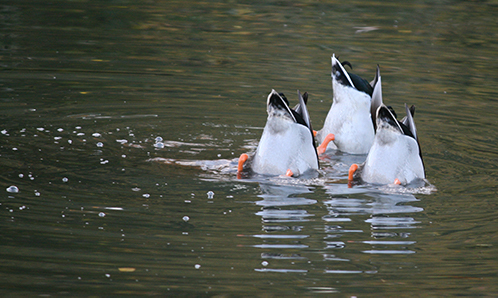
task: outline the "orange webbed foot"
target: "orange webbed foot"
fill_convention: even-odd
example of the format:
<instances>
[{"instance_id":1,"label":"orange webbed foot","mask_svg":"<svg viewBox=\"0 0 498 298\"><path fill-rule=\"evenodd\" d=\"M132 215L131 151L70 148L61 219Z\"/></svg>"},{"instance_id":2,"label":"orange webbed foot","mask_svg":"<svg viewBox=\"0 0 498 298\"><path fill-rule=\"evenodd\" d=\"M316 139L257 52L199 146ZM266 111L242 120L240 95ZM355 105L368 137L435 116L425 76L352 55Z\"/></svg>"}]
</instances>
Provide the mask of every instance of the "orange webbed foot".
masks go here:
<instances>
[{"instance_id":1,"label":"orange webbed foot","mask_svg":"<svg viewBox=\"0 0 498 298\"><path fill-rule=\"evenodd\" d=\"M394 184L397 185L401 185L401 183L399 179L397 177L394 181Z\"/></svg>"},{"instance_id":2,"label":"orange webbed foot","mask_svg":"<svg viewBox=\"0 0 498 298\"><path fill-rule=\"evenodd\" d=\"M315 130L313 130L313 136L316 137L317 135L317 131Z\"/></svg>"},{"instance_id":3,"label":"orange webbed foot","mask_svg":"<svg viewBox=\"0 0 498 298\"><path fill-rule=\"evenodd\" d=\"M322 143L317 149L317 151L318 155L319 155L323 154L326 150L328 145L331 141L335 140L335 135L331 133L327 135Z\"/></svg>"},{"instance_id":4,"label":"orange webbed foot","mask_svg":"<svg viewBox=\"0 0 498 298\"><path fill-rule=\"evenodd\" d=\"M349 170L348 175L348 187L351 188L352 186L352 185L354 174L358 169L358 165L356 164L352 164Z\"/></svg>"},{"instance_id":5,"label":"orange webbed foot","mask_svg":"<svg viewBox=\"0 0 498 298\"><path fill-rule=\"evenodd\" d=\"M286 172L285 176L292 177L294 175L292 171L291 171L289 168Z\"/></svg>"},{"instance_id":6,"label":"orange webbed foot","mask_svg":"<svg viewBox=\"0 0 498 298\"><path fill-rule=\"evenodd\" d=\"M248 155L244 153L243 155L242 153L240 157L239 157L237 173L237 179L241 179L241 174L243 170L244 163L247 161L248 157Z\"/></svg>"}]
</instances>

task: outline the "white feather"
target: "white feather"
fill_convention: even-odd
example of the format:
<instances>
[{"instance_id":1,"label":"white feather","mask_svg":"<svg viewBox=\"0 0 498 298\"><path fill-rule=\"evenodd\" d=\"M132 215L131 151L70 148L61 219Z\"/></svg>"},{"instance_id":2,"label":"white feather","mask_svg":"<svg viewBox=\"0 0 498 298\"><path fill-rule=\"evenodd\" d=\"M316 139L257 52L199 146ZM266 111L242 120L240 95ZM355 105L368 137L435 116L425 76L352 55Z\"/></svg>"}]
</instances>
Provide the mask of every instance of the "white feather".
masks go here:
<instances>
[{"instance_id":1,"label":"white feather","mask_svg":"<svg viewBox=\"0 0 498 298\"><path fill-rule=\"evenodd\" d=\"M270 106L269 115L262 136L253 159L252 167L253 171L260 174L277 175L285 174L289 168L295 175L299 175L311 169L318 169L318 161L310 130L306 127L293 121L282 111L274 111Z\"/></svg>"},{"instance_id":2,"label":"white feather","mask_svg":"<svg viewBox=\"0 0 498 298\"><path fill-rule=\"evenodd\" d=\"M327 116L323 127L317 136L321 144L328 133L333 133L335 136L334 144L336 148L344 152L355 154L367 154L373 142L374 136L374 129L370 113L371 99L369 95L354 88L342 85L333 78L333 88L334 92L333 103ZM330 142L328 148L335 149Z\"/></svg>"},{"instance_id":3,"label":"white feather","mask_svg":"<svg viewBox=\"0 0 498 298\"><path fill-rule=\"evenodd\" d=\"M396 128L386 125L381 125L377 130L376 137L365 162L361 173L361 177L365 182L370 183L386 184L393 183L397 179L403 184L409 183L415 179L420 178L425 178L424 167L419 152L418 144L414 138L404 135Z\"/></svg>"},{"instance_id":4,"label":"white feather","mask_svg":"<svg viewBox=\"0 0 498 298\"><path fill-rule=\"evenodd\" d=\"M341 151L354 154L367 154L373 142L375 133L370 112L371 106L371 97L367 94L358 90L354 87L342 85L332 74L333 103L325 120L323 128L318 132L317 137L321 144L327 135L331 133L335 135L335 140L329 143L327 148L338 149ZM350 83L354 86L349 76L338 60L332 56L332 65L336 63L343 71Z\"/></svg>"}]
</instances>

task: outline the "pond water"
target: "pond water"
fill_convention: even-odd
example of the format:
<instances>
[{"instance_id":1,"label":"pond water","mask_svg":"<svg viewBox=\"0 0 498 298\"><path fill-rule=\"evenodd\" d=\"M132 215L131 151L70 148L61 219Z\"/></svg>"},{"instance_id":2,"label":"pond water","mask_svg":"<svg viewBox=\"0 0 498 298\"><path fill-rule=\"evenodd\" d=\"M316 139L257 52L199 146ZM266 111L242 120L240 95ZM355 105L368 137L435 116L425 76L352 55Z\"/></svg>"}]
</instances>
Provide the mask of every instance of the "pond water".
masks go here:
<instances>
[{"instance_id":1,"label":"pond water","mask_svg":"<svg viewBox=\"0 0 498 298\"><path fill-rule=\"evenodd\" d=\"M3 193L0 197L0 292L3 297L36 296L283 296L400 297L421 296L498 296L497 131L498 7L496 1L461 2L293 1L61 1L15 1L0 5L0 183ZM347 188L347 168L366 157L329 152L322 159L319 177L236 179L235 166L238 155L255 149L266 120L266 95L273 89L286 93L292 104L297 102L296 89L310 93L309 111L315 128L321 128L332 101L330 59L333 54L352 63L354 73L371 80L379 63L382 75L384 102L403 112L403 103L417 105L415 117L429 185L421 188L359 186Z\"/></svg>"}]
</instances>

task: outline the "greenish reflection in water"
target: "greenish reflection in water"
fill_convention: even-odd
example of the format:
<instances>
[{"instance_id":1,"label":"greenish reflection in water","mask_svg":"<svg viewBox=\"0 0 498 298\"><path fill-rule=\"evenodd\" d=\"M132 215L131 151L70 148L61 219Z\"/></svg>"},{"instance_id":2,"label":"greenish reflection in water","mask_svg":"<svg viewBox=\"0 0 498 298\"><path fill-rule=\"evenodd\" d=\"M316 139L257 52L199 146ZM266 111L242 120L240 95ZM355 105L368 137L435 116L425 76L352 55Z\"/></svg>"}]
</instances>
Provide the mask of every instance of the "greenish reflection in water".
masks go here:
<instances>
[{"instance_id":1,"label":"greenish reflection in water","mask_svg":"<svg viewBox=\"0 0 498 298\"><path fill-rule=\"evenodd\" d=\"M497 5L492 2L328 2L298 1L221 2L170 1L146 2L54 1L47 3L27 2L0 5L0 162L2 187L17 186L19 193L5 192L0 199L1 258L0 281L2 296L65 295L270 295L311 295L330 292L348 296L435 296L476 295L493 296L497 294L496 184L497 172L496 133ZM355 157L338 155L322 162L324 173L319 179L290 182L286 180L238 181L233 177L232 159L256 146L265 122L265 96L272 88L293 95L296 89L310 92L310 112L314 126L321 127L331 103L330 56L334 53L353 64L354 72L370 80L378 63L382 67L384 100L399 110L405 102L417 105L416 121L429 180L439 191L429 194L391 194L366 187L347 190L343 172ZM154 158L164 158L169 164L148 161ZM214 191L214 199L208 199L207 191Z\"/></svg>"}]
</instances>

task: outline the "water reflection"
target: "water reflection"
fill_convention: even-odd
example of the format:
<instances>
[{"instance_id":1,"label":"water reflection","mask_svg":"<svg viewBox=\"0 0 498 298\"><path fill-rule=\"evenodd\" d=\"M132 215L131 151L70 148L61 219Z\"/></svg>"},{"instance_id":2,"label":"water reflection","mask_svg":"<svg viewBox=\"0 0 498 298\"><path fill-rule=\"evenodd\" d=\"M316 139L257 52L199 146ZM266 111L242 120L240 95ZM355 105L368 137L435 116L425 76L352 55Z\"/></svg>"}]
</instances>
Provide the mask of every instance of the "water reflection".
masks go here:
<instances>
[{"instance_id":1,"label":"water reflection","mask_svg":"<svg viewBox=\"0 0 498 298\"><path fill-rule=\"evenodd\" d=\"M330 199L324 202L329 212L330 213L322 218L328 223L334 223L333 225L327 224L325 228L329 238L337 238L342 236L346 233L360 233L364 231L355 229L351 230L345 227L358 216L368 215L370 217L363 221L369 224L370 237L377 240L352 241L349 243L361 243L371 245L371 249L366 249L362 250L363 253L374 254L410 254L415 252L407 247L413 247L416 241L399 241L390 239L405 239L410 237L410 233L404 230L417 228L418 221L412 217L412 214L423 211L423 208L412 206L408 204L419 200L414 195L408 194L388 194L370 191L364 194L359 198L353 198L338 196ZM331 245L342 245L344 244L335 242ZM334 224L341 221L342 226ZM326 245L330 247L331 243L326 241ZM378 239L390 238L388 240L378 240Z\"/></svg>"},{"instance_id":2,"label":"water reflection","mask_svg":"<svg viewBox=\"0 0 498 298\"><path fill-rule=\"evenodd\" d=\"M111 1L57 1L57 5L27 0L0 5L1 60L0 85L0 143L2 235L2 260L3 296L199 296L302 296L340 292L343 297L379 296L392 297L415 291L421 296L432 296L436 290L449 296L491 296L496 292L497 244L496 229L496 80L496 5L489 1L393 3L385 2L261 1L257 3L178 1ZM314 126L321 127L331 104L330 57L333 51L353 62L355 74L368 76L377 62L382 67L385 96L395 107L410 99L418 108L416 119L428 177L442 191L425 196L431 189L360 186L348 190L345 178L350 164L363 162L364 157L332 153L321 160L322 170L317 179L298 180L258 177L252 180L236 181L234 158L256 147L266 118L264 94L273 88L284 91L305 88L310 94L310 112ZM430 213L432 225L426 224L425 215ZM217 194L211 199L207 193L211 190Z\"/></svg>"},{"instance_id":3,"label":"water reflection","mask_svg":"<svg viewBox=\"0 0 498 298\"><path fill-rule=\"evenodd\" d=\"M378 272L377 266L370 262L360 261L350 252L356 252L368 255L414 255L417 242L411 239L413 229L418 228L421 221L415 218L414 214L421 212L423 208L410 205L419 201L413 194L389 194L367 188L348 189L344 188L346 192L342 194L336 185L326 185L322 189L330 197L320 202L314 198L318 189L304 185L286 185L266 183L259 183L261 193L257 196L262 199L253 203L262 208L254 214L261 218L263 232L252 235L257 241L252 247L264 250L261 254L262 267L254 269L259 272L291 272L302 273L322 267L323 273L332 274L374 274ZM325 210L325 214L316 214L317 210ZM317 253L321 256L321 260L315 258ZM322 222L322 228L318 228L318 222ZM317 209L322 204L324 208ZM383 262L389 262L388 258Z\"/></svg>"},{"instance_id":4,"label":"water reflection","mask_svg":"<svg viewBox=\"0 0 498 298\"><path fill-rule=\"evenodd\" d=\"M414 229L419 228L421 221L414 215L423 211L422 207L414 206L419 200L414 194L432 190L424 184L411 187L362 185L351 188L344 181L350 163L356 163L362 160L364 156L330 152L322 160L322 168L318 173L318 177L299 178L256 176L249 179L235 179L237 158L231 159L198 160L155 157L149 160L177 167L198 168L202 170L199 176L201 180L244 184L246 189L253 189L260 193L256 196L258 200L248 202L260 208L252 214L262 223L259 230L243 234L247 238L245 247L250 247L259 252L260 263L253 268L255 272L292 273L321 273L338 275L365 274L377 274L379 270L379 262L398 267L397 255L409 256L416 252L417 241L413 240ZM203 138L203 142L194 141L198 137L193 135L192 140L172 141L156 138L155 142L165 144L162 148L155 147L158 152L172 148L179 150L183 148L219 148L211 145L212 136ZM357 255L376 256L373 260L363 259Z\"/></svg>"},{"instance_id":5,"label":"water reflection","mask_svg":"<svg viewBox=\"0 0 498 298\"><path fill-rule=\"evenodd\" d=\"M308 234L302 234L304 228L302 224L308 221L315 216L304 209L304 206L316 204L316 200L308 199L297 195L301 195L314 193L309 187L302 185L275 185L267 183L260 183L261 194L257 196L263 199L254 203L263 208L255 215L260 216L263 224L262 229L266 234L260 235L253 236L260 239L264 242L252 246L267 250L260 255L263 260L270 259L277 260L290 260L292 266L296 260L303 261L308 259L299 252L309 248L309 245L302 242L311 236ZM303 273L308 271L307 269L277 268L256 268L255 271L270 272L294 272ZM284 249L293 251L297 250L298 253L283 251ZM262 265L267 266L269 262L263 261Z\"/></svg>"},{"instance_id":6,"label":"water reflection","mask_svg":"<svg viewBox=\"0 0 498 298\"><path fill-rule=\"evenodd\" d=\"M331 221L339 216L345 216L363 214L381 215L399 213L408 213L419 212L423 210L423 208L406 205L406 203L419 201L414 195L408 194L389 194L369 192L363 194L362 198L336 197L330 199L324 202L326 205L331 218L327 218L326 220Z\"/></svg>"},{"instance_id":7,"label":"water reflection","mask_svg":"<svg viewBox=\"0 0 498 298\"><path fill-rule=\"evenodd\" d=\"M298 205L308 205L315 204L318 202L315 200L307 199L303 197L294 197L294 195L301 194L308 194L313 192L308 186L300 185L274 185L266 183L260 183L260 190L264 193L257 196L264 200L257 201L256 204L257 205L270 208L273 207L287 206Z\"/></svg>"}]
</instances>

